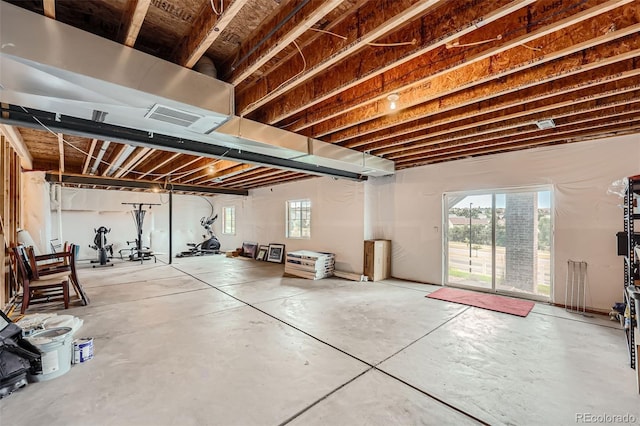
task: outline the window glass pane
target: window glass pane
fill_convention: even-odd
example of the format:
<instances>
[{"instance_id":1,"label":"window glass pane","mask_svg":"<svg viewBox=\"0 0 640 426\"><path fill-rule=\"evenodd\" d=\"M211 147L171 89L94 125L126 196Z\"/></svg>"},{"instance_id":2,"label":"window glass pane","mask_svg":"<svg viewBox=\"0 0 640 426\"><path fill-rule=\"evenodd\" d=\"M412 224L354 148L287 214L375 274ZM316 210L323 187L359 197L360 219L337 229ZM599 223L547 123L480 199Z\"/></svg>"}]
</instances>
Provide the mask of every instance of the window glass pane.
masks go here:
<instances>
[{"instance_id":1,"label":"window glass pane","mask_svg":"<svg viewBox=\"0 0 640 426\"><path fill-rule=\"evenodd\" d=\"M521 293L545 299L550 297L551 287L551 261L552 239L551 190L523 189L516 191L489 191L483 194L446 194L446 215L445 215L447 262L445 278L447 284L481 288L497 292Z\"/></svg>"},{"instance_id":2,"label":"window glass pane","mask_svg":"<svg viewBox=\"0 0 640 426\"><path fill-rule=\"evenodd\" d=\"M225 207L223 214L223 234L235 234L235 207Z\"/></svg>"},{"instance_id":3,"label":"window glass pane","mask_svg":"<svg viewBox=\"0 0 640 426\"><path fill-rule=\"evenodd\" d=\"M287 202L287 229L286 236L289 238L309 238L310 234L311 204L309 200L293 200Z\"/></svg>"}]
</instances>

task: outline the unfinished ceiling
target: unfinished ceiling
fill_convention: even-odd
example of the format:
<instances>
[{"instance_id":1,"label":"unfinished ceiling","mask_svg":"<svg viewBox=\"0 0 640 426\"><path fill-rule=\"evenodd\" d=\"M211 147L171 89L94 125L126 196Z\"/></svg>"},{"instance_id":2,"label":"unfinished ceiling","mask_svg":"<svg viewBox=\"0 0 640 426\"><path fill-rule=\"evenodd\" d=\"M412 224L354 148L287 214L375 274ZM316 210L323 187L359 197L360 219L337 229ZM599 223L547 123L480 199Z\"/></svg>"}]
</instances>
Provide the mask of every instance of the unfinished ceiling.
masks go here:
<instances>
[{"instance_id":1,"label":"unfinished ceiling","mask_svg":"<svg viewBox=\"0 0 640 426\"><path fill-rule=\"evenodd\" d=\"M205 55L213 61L219 79L234 85L236 115L298 134L394 161L396 169L400 169L482 155L640 132L640 0L380 0L370 1L358 0L8 0L15 5L190 69ZM119 186L117 181L190 185L194 191L217 189L245 190L314 176L305 171L267 167L260 164L177 152L31 128L18 126L12 137L21 137L33 158L32 167L60 176L93 177L92 187ZM105 183L95 177L114 180Z\"/></svg>"}]
</instances>

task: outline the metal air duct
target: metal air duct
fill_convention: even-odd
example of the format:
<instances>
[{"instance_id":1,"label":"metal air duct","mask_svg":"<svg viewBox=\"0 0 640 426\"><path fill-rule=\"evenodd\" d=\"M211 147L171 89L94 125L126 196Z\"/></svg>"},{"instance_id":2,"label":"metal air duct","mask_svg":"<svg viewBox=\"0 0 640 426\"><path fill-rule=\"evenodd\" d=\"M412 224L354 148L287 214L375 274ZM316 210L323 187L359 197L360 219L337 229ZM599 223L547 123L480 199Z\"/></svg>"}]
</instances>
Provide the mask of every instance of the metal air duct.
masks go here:
<instances>
[{"instance_id":1,"label":"metal air duct","mask_svg":"<svg viewBox=\"0 0 640 426\"><path fill-rule=\"evenodd\" d=\"M234 116L234 93L232 85L108 40L4 2L0 2L0 101L13 107L4 107L0 122L38 128L42 126L32 118L37 116L50 130L172 151L214 157L221 155L239 161L318 174L356 179L394 174L394 165L391 161L330 144L249 120Z\"/></svg>"}]
</instances>

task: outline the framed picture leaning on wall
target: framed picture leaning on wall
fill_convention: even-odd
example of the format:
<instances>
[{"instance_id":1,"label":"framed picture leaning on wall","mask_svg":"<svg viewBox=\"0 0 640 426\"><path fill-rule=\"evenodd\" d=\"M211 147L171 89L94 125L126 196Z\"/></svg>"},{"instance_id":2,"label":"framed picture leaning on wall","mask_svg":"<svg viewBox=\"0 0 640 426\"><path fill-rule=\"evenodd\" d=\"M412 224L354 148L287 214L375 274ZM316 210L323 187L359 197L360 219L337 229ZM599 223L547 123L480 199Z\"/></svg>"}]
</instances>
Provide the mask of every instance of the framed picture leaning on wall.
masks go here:
<instances>
[{"instance_id":1,"label":"framed picture leaning on wall","mask_svg":"<svg viewBox=\"0 0 640 426\"><path fill-rule=\"evenodd\" d=\"M265 245L261 245L256 256L256 260L265 261L267 260L267 256L269 248L269 246Z\"/></svg>"},{"instance_id":2,"label":"framed picture leaning on wall","mask_svg":"<svg viewBox=\"0 0 640 426\"><path fill-rule=\"evenodd\" d=\"M277 263L282 263L284 256L285 249L285 245L281 244L269 244L267 257L267 261Z\"/></svg>"}]
</instances>

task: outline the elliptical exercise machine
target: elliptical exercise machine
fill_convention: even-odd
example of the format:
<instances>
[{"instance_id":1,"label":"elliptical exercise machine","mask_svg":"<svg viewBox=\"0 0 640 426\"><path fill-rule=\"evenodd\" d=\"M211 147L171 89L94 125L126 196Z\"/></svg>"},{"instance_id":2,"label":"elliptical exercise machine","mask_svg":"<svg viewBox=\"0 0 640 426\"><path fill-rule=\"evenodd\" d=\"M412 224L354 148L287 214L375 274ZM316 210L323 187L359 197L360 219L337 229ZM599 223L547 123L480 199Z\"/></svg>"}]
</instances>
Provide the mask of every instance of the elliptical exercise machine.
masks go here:
<instances>
[{"instance_id":1,"label":"elliptical exercise machine","mask_svg":"<svg viewBox=\"0 0 640 426\"><path fill-rule=\"evenodd\" d=\"M94 230L95 234L94 241L94 245L90 245L88 246L98 252L98 260L91 260L91 263L98 263L102 266L106 266L109 262L109 267L114 265L109 261L113 256L113 251L112 244L107 244L106 234L110 232L111 229L104 226L100 226L100 227ZM94 269L97 265L93 265Z\"/></svg>"},{"instance_id":2,"label":"elliptical exercise machine","mask_svg":"<svg viewBox=\"0 0 640 426\"><path fill-rule=\"evenodd\" d=\"M190 249L180 253L175 257L203 256L201 255L219 254L220 242L214 234L212 230L212 224L217 220L218 214L214 216L206 217L202 217L200 221L201 224L205 229L209 235L209 238L202 242L197 244L195 243L187 243L187 245ZM203 235L203 239L208 236Z\"/></svg>"}]
</instances>

